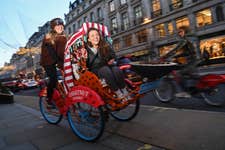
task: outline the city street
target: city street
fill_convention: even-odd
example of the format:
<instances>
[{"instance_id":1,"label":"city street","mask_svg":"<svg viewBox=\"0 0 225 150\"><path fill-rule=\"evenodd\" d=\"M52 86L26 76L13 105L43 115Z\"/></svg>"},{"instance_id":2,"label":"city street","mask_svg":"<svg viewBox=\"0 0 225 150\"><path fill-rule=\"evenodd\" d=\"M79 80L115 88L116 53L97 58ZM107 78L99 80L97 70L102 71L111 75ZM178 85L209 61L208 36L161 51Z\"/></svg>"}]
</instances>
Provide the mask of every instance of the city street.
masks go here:
<instances>
[{"instance_id":1,"label":"city street","mask_svg":"<svg viewBox=\"0 0 225 150\"><path fill-rule=\"evenodd\" d=\"M170 108L187 109L204 111L221 112L225 112L225 107L217 107L211 106L206 104L203 99L193 98L190 99L178 98L174 100L169 103L163 103L156 99L153 93L154 92L150 92L147 94L140 100L142 105L153 106ZM37 88L35 89L23 90L19 90L21 91L15 93L15 95L32 96L38 96L39 89Z\"/></svg>"},{"instance_id":2,"label":"city street","mask_svg":"<svg viewBox=\"0 0 225 150\"><path fill-rule=\"evenodd\" d=\"M81 141L72 133L66 120L63 120L58 126L47 124L38 110L38 97L30 96L15 96L15 104L4 105L0 105L0 149L12 150L25 149L54 149L67 150L76 148L77 149L87 149L126 150L124 149L135 150L147 149L156 150L224 150L225 144L223 140L225 136L225 124L224 113L183 109L170 108L151 106L146 106L142 105L140 110L136 118L129 122L120 122L110 118L106 125L106 129L102 137L95 143L89 143Z\"/></svg>"}]
</instances>

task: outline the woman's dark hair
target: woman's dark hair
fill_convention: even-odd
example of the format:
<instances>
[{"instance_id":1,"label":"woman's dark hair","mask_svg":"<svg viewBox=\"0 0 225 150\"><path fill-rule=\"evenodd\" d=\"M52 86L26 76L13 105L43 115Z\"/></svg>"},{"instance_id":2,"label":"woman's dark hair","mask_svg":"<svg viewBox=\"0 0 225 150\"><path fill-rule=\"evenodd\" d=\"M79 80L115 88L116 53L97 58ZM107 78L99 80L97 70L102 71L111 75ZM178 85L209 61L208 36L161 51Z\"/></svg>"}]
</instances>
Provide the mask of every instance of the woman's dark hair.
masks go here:
<instances>
[{"instance_id":1,"label":"woman's dark hair","mask_svg":"<svg viewBox=\"0 0 225 150\"><path fill-rule=\"evenodd\" d=\"M110 46L104 39L102 36L102 35L99 31L98 29L94 28L89 28L88 32L87 33L87 44L89 47L93 47L93 44L92 46L91 42L88 41L90 31L94 31L93 30L98 32L99 36L100 36L99 47L99 51L100 55L104 57L105 56L107 56L109 52Z\"/></svg>"},{"instance_id":2,"label":"woman's dark hair","mask_svg":"<svg viewBox=\"0 0 225 150\"><path fill-rule=\"evenodd\" d=\"M53 31L55 29L53 28L57 25L63 25L64 27L64 23L62 19L60 18L55 18L50 21L50 26Z\"/></svg>"}]
</instances>

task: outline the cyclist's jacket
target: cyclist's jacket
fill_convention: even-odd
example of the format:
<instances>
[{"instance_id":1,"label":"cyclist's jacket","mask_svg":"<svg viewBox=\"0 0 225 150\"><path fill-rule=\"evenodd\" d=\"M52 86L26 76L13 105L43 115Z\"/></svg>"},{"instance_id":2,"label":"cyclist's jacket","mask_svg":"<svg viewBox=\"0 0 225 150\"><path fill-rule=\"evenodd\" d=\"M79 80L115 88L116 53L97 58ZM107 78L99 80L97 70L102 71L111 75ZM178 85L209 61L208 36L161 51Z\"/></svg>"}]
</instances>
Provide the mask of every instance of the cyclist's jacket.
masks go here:
<instances>
[{"instance_id":1,"label":"cyclist's jacket","mask_svg":"<svg viewBox=\"0 0 225 150\"><path fill-rule=\"evenodd\" d=\"M192 62L196 60L196 52L194 47L192 43L185 37L183 38L181 38L176 47L169 52L167 53L165 57L171 57L176 58L176 62L183 64L190 64L188 63Z\"/></svg>"},{"instance_id":2,"label":"cyclist's jacket","mask_svg":"<svg viewBox=\"0 0 225 150\"><path fill-rule=\"evenodd\" d=\"M42 42L41 50L41 54L40 63L42 66L47 66L55 64L57 64L60 69L63 69L64 57L65 46L67 41L66 36L64 35L56 35L54 39L52 41L51 36L49 32L44 38Z\"/></svg>"}]
</instances>

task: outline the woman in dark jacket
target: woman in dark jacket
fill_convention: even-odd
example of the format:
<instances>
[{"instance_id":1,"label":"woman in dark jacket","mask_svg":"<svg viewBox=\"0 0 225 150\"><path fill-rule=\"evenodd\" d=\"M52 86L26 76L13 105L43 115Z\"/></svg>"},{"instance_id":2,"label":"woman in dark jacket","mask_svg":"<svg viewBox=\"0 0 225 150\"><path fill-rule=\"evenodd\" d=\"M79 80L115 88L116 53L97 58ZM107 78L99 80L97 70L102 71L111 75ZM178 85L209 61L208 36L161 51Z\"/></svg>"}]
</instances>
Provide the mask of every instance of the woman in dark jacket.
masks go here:
<instances>
[{"instance_id":1,"label":"woman in dark jacket","mask_svg":"<svg viewBox=\"0 0 225 150\"><path fill-rule=\"evenodd\" d=\"M88 69L93 72L101 79L104 79L109 86L110 86L112 90L114 90L118 97L120 98L124 97L128 95L128 93L125 87L124 76L122 72L115 64L115 53L110 45L103 40L99 32L96 28L90 28L87 34L87 41L86 48L88 53L87 64Z\"/></svg>"},{"instance_id":2,"label":"woman in dark jacket","mask_svg":"<svg viewBox=\"0 0 225 150\"><path fill-rule=\"evenodd\" d=\"M64 27L63 20L59 18L55 18L50 21L51 31L45 35L45 36L42 42L41 51L41 56L40 63L43 67L45 69L46 73L50 80L47 89L47 97L49 101L48 102L52 101L51 100L54 88L56 88L57 78L57 67L62 70L63 69L64 57L65 46L67 41L66 37L64 33Z\"/></svg>"}]
</instances>

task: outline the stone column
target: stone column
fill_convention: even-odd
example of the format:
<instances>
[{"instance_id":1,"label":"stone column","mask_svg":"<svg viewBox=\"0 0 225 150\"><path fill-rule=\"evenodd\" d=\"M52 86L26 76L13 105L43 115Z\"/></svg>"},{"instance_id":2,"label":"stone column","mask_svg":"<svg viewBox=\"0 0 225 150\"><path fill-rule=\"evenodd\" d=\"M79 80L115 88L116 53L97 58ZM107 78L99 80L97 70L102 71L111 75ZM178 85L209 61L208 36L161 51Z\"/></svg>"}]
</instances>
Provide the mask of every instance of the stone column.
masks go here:
<instances>
[{"instance_id":1,"label":"stone column","mask_svg":"<svg viewBox=\"0 0 225 150\"><path fill-rule=\"evenodd\" d=\"M191 14L188 14L188 16L190 23L190 31L193 33L195 33L196 27L196 18L194 14L193 13L189 13Z\"/></svg>"},{"instance_id":2,"label":"stone column","mask_svg":"<svg viewBox=\"0 0 225 150\"><path fill-rule=\"evenodd\" d=\"M142 0L142 6L140 6L144 9L142 10L143 16L143 18L148 17L146 18L150 18L151 14L150 16L151 10L150 11L151 1L147 0Z\"/></svg>"},{"instance_id":3,"label":"stone column","mask_svg":"<svg viewBox=\"0 0 225 150\"><path fill-rule=\"evenodd\" d=\"M216 11L215 7L211 7L210 9L212 14L212 19L213 23L217 22Z\"/></svg>"}]
</instances>

